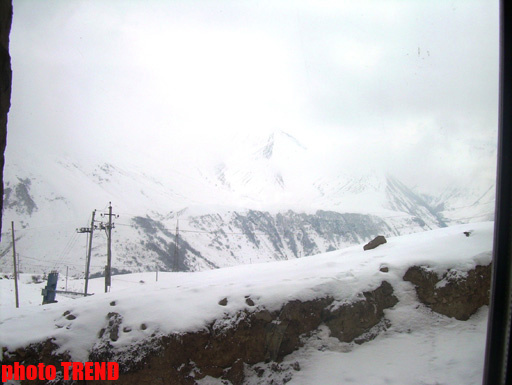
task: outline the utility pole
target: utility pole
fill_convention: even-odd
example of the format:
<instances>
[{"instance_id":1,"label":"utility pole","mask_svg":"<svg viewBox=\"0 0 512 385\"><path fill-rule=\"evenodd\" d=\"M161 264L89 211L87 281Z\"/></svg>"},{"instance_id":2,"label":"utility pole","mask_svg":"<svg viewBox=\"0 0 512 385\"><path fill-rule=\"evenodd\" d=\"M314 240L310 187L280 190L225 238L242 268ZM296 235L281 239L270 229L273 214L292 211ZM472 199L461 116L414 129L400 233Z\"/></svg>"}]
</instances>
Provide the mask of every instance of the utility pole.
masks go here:
<instances>
[{"instance_id":1,"label":"utility pole","mask_svg":"<svg viewBox=\"0 0 512 385\"><path fill-rule=\"evenodd\" d=\"M105 284L105 291L106 293L109 287L110 289L111 283L111 242L112 220L112 211L111 202L109 202L109 223L107 229L107 260L108 280L106 275Z\"/></svg>"},{"instance_id":2,"label":"utility pole","mask_svg":"<svg viewBox=\"0 0 512 385\"><path fill-rule=\"evenodd\" d=\"M176 231L175 236L175 243L174 258L174 262L173 271L177 272L178 271L178 267L179 249L178 243L179 239L179 219L177 219Z\"/></svg>"},{"instance_id":3,"label":"utility pole","mask_svg":"<svg viewBox=\"0 0 512 385\"><path fill-rule=\"evenodd\" d=\"M15 296L16 308L19 308L19 301L18 284L17 265L16 261L15 240L14 223L12 220L11 224L12 230L12 239L13 259L14 272L15 286Z\"/></svg>"},{"instance_id":4,"label":"utility pole","mask_svg":"<svg viewBox=\"0 0 512 385\"><path fill-rule=\"evenodd\" d=\"M68 266L66 266L66 278L65 291L67 291L68 287Z\"/></svg>"},{"instance_id":5,"label":"utility pole","mask_svg":"<svg viewBox=\"0 0 512 385\"><path fill-rule=\"evenodd\" d=\"M88 286L89 275L92 246L93 232L97 227L94 225L95 217L96 210L93 210L92 214L91 227L89 228L85 228L77 229L77 232L82 233L89 233L89 238L87 258L86 265L85 279L84 296L87 296Z\"/></svg>"},{"instance_id":6,"label":"utility pole","mask_svg":"<svg viewBox=\"0 0 512 385\"><path fill-rule=\"evenodd\" d=\"M112 230L115 226L112 222L112 216L119 217L119 216L112 213L112 209L111 202L109 202L109 214L108 212L109 220L108 225L103 225L102 223L102 228L105 229L107 237L107 264L105 270L105 292L107 292L111 286L111 236Z\"/></svg>"},{"instance_id":7,"label":"utility pole","mask_svg":"<svg viewBox=\"0 0 512 385\"><path fill-rule=\"evenodd\" d=\"M158 265L156 265L156 283L158 280Z\"/></svg>"}]
</instances>

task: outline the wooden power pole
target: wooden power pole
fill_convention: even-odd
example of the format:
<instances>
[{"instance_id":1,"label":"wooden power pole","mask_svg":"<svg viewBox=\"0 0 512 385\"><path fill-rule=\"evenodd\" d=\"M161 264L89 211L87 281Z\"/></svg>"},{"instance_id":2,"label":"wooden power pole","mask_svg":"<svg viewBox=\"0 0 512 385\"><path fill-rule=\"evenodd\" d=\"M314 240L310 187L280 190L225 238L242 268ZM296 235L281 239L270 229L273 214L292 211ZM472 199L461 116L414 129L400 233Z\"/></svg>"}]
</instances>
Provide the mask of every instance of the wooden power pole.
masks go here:
<instances>
[{"instance_id":1,"label":"wooden power pole","mask_svg":"<svg viewBox=\"0 0 512 385\"><path fill-rule=\"evenodd\" d=\"M107 229L107 268L108 278L106 275L105 282L105 291L106 293L109 287L110 289L111 283L111 242L112 220L112 209L110 201L109 203L109 221Z\"/></svg>"},{"instance_id":2,"label":"wooden power pole","mask_svg":"<svg viewBox=\"0 0 512 385\"><path fill-rule=\"evenodd\" d=\"M14 272L15 286L15 296L16 308L19 308L19 300L18 283L17 264L16 259L15 240L14 223L12 220L11 224L12 232L12 239L13 259Z\"/></svg>"},{"instance_id":3,"label":"wooden power pole","mask_svg":"<svg viewBox=\"0 0 512 385\"><path fill-rule=\"evenodd\" d=\"M77 229L77 232L82 233L87 233L89 234L89 238L87 256L86 266L85 279L84 296L87 296L90 267L91 256L92 248L93 233L96 226L94 225L95 217L96 210L93 210L92 214L91 227L89 228L83 228Z\"/></svg>"},{"instance_id":4,"label":"wooden power pole","mask_svg":"<svg viewBox=\"0 0 512 385\"><path fill-rule=\"evenodd\" d=\"M177 272L179 267L178 263L179 255L179 248L178 244L179 240L179 219L177 219L176 231L175 236L175 245L174 256L173 267L173 271Z\"/></svg>"},{"instance_id":5,"label":"wooden power pole","mask_svg":"<svg viewBox=\"0 0 512 385\"><path fill-rule=\"evenodd\" d=\"M112 229L115 227L112 221L113 216L117 217L119 216L112 213L112 209L111 202L109 202L109 214L108 212L109 221L107 225L102 227L105 229L107 237L107 264L105 268L105 292L107 292L111 286L111 239Z\"/></svg>"}]
</instances>

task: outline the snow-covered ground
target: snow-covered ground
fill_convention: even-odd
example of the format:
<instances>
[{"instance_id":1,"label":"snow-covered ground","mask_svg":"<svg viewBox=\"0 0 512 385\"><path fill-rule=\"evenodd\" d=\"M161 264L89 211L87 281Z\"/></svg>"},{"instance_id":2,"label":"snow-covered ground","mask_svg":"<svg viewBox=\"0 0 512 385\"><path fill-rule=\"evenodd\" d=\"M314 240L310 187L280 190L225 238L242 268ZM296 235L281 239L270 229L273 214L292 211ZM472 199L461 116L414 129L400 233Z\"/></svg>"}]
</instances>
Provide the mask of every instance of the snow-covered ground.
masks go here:
<instances>
[{"instance_id":1,"label":"snow-covered ground","mask_svg":"<svg viewBox=\"0 0 512 385\"><path fill-rule=\"evenodd\" d=\"M103 293L104 283L102 279L92 279L88 288L95 296L73 299L58 295L59 304L40 306L42 284L29 283L31 276L22 276L20 288L20 309L14 308L13 279L1 279L0 329L1 345L11 350L53 337L63 351L69 351L73 360L84 361L97 340L98 331L104 326L106 313L114 311L122 315L123 325L131 328L130 332L123 332L112 345L116 348L122 348L152 335L195 331L216 320L245 309L251 311L263 308L276 311L285 303L293 299L308 300L329 296L342 303L353 301L361 292L375 289L384 280L390 282L400 303L384 312L391 325L374 340L364 344L342 343L330 336L326 326L305 341L304 347L286 357L282 365L298 363L295 368L278 372L267 370L261 378L251 369L247 370L247 384L266 384L273 380L291 376L291 384L359 384L464 385L480 383L483 370L487 308L483 308L467 321L458 321L432 312L418 302L413 285L401 278L411 265L427 265L440 272L452 267L464 273L479 264L486 265L491 261L493 222L462 225L388 239L388 243L369 251L363 251L361 245L297 260L247 265L194 273L159 273L157 282L155 272L113 276L111 293ZM83 280L69 280L67 290L83 290ZM221 384L220 380L208 377L198 382L202 384ZM250 308L244 300L249 295L256 305ZM76 318L70 321L62 314L69 310ZM390 268L388 273L379 271L382 264ZM227 298L227 306L219 306L219 300ZM62 275L59 280L59 290L65 285ZM463 235L464 231L472 231L470 238ZM139 327L143 323L148 327L143 330Z\"/></svg>"}]
</instances>

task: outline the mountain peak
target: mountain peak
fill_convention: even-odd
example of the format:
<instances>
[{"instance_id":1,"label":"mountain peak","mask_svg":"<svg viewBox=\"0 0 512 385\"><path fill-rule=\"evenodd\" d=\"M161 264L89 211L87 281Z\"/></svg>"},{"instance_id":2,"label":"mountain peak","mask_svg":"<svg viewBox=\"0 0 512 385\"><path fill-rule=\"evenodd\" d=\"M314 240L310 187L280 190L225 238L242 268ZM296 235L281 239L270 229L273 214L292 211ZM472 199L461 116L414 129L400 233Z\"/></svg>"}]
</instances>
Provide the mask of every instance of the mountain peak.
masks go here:
<instances>
[{"instance_id":1,"label":"mountain peak","mask_svg":"<svg viewBox=\"0 0 512 385\"><path fill-rule=\"evenodd\" d=\"M299 147L303 149L303 150L307 150L307 148L299 142L296 138L289 134L285 132L280 130L281 131L277 131L277 133L278 135L286 140L287 140Z\"/></svg>"},{"instance_id":2,"label":"mountain peak","mask_svg":"<svg viewBox=\"0 0 512 385\"><path fill-rule=\"evenodd\" d=\"M263 157L267 159L270 159L272 156L274 148L275 141L274 140L274 134L272 133L269 137L266 144L261 150L260 152Z\"/></svg>"},{"instance_id":3,"label":"mountain peak","mask_svg":"<svg viewBox=\"0 0 512 385\"><path fill-rule=\"evenodd\" d=\"M271 159L276 153L277 150L281 154L287 154L291 152L296 152L298 149L303 150L307 150L307 148L299 142L296 138L289 134L281 130L277 130L270 134L267 138L265 144L256 151L255 154L257 158Z\"/></svg>"}]
</instances>

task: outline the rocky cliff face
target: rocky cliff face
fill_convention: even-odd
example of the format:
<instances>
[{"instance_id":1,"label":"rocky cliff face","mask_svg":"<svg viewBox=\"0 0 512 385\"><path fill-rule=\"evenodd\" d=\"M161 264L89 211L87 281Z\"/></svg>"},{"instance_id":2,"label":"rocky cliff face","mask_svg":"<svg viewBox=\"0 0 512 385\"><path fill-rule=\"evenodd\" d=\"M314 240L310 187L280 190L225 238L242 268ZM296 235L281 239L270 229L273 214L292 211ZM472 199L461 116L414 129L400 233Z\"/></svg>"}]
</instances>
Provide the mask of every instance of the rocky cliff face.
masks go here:
<instances>
[{"instance_id":1,"label":"rocky cliff face","mask_svg":"<svg viewBox=\"0 0 512 385\"><path fill-rule=\"evenodd\" d=\"M402 218L395 222L373 215L350 213L341 213L320 210L313 214L299 213L292 211L277 213L255 210L235 211L219 214L210 214L187 217L182 226L178 242L179 250L175 253L176 235L169 219L156 219L149 217L133 217L131 225L137 232L137 237L127 237L126 241L120 242L116 252L119 258L131 264L133 252L138 250L139 254L152 261L150 265L156 264L166 270L194 271L236 265L244 263L294 259L340 249L347 246L365 242L380 234L387 236L396 236L424 230L417 218ZM132 271L143 269L141 261L125 268Z\"/></svg>"},{"instance_id":2,"label":"rocky cliff face","mask_svg":"<svg viewBox=\"0 0 512 385\"><path fill-rule=\"evenodd\" d=\"M4 192L3 185L4 153L5 152L7 132L7 117L10 107L10 103L12 79L12 75L9 48L9 37L12 21L13 8L11 0L2 0L0 3L0 193L2 197ZM0 200L0 233L2 226L1 215L3 208L3 202Z\"/></svg>"}]
</instances>

